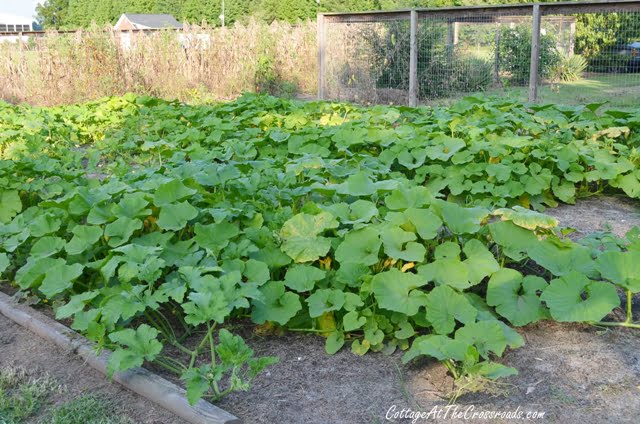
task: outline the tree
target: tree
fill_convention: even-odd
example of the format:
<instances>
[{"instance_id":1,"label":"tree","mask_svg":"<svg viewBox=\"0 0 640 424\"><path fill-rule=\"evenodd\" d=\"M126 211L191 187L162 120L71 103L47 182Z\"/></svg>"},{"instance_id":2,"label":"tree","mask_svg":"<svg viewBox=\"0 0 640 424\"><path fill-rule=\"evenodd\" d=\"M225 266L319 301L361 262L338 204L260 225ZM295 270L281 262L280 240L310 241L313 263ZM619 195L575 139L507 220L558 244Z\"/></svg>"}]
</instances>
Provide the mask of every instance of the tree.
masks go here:
<instances>
[{"instance_id":1,"label":"tree","mask_svg":"<svg viewBox=\"0 0 640 424\"><path fill-rule=\"evenodd\" d=\"M69 7L69 0L47 0L42 4L38 4L36 7L36 18L39 24L45 28L59 28L65 25L65 20Z\"/></svg>"},{"instance_id":2,"label":"tree","mask_svg":"<svg viewBox=\"0 0 640 424\"><path fill-rule=\"evenodd\" d=\"M185 1L183 0L156 0L155 5L153 9L153 13L164 14L170 14L177 18L182 17L183 13L183 9Z\"/></svg>"}]
</instances>

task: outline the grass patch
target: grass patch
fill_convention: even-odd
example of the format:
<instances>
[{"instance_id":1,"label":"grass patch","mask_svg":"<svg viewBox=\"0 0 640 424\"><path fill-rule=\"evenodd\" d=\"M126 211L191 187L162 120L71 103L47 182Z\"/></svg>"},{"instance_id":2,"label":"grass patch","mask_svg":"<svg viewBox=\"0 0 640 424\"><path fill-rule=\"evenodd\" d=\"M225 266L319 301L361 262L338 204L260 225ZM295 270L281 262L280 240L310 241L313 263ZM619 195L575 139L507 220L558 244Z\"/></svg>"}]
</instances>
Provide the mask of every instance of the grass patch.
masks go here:
<instances>
[{"instance_id":1,"label":"grass patch","mask_svg":"<svg viewBox=\"0 0 640 424\"><path fill-rule=\"evenodd\" d=\"M103 424L132 424L135 422L124 415L113 415L113 408L112 403L91 395L80 397L55 408L47 418L42 422L50 424L76 424L80 423Z\"/></svg>"},{"instance_id":2,"label":"grass patch","mask_svg":"<svg viewBox=\"0 0 640 424\"><path fill-rule=\"evenodd\" d=\"M7 367L0 369L0 423L5 424L16 424L24 422L26 419L36 414L46 401L48 397L62 389L53 378L47 375L36 378L29 375L26 370L22 368Z\"/></svg>"},{"instance_id":3,"label":"grass patch","mask_svg":"<svg viewBox=\"0 0 640 424\"><path fill-rule=\"evenodd\" d=\"M0 424L20 424L30 422L35 422L42 424L132 424L135 422L123 415L114 414L114 408L111 402L91 395L82 396L53 407L50 405L52 396L63 392L65 388L52 377L47 374L35 377L22 367L5 367L0 369Z\"/></svg>"},{"instance_id":4,"label":"grass patch","mask_svg":"<svg viewBox=\"0 0 640 424\"><path fill-rule=\"evenodd\" d=\"M539 87L538 96L540 103L551 103L567 105L576 105L594 103L607 103L601 110L610 109L627 109L635 107L640 96L640 73L636 74L587 74L584 78L577 81L546 84ZM493 88L483 92L463 94L453 98L439 99L428 103L436 105L450 105L466 95L479 95L494 96L509 99L513 101L526 101L528 97L528 87L505 87L503 88Z\"/></svg>"}]
</instances>

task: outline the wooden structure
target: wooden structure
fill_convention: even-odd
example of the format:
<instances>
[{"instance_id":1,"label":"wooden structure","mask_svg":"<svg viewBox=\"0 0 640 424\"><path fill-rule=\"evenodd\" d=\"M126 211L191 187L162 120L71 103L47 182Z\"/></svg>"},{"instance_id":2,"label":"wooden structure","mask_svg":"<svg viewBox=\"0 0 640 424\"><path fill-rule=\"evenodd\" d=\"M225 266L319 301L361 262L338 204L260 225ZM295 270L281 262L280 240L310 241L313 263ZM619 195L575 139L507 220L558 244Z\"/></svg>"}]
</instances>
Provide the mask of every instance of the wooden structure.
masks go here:
<instances>
[{"instance_id":1,"label":"wooden structure","mask_svg":"<svg viewBox=\"0 0 640 424\"><path fill-rule=\"evenodd\" d=\"M562 41L566 54L573 54L575 39L575 15L590 13L640 12L640 0L600 0L582 3L570 2L546 3L531 3L525 4L413 9L407 10L359 12L353 13L324 13L318 15L318 99L325 99L327 91L327 40L326 36L327 26L333 23L350 24L408 21L410 29L410 46L408 103L411 107L418 104L419 83L417 75L419 27L421 22L443 22L448 24L447 44L454 47L458 42L458 33L461 23L493 23L497 24L531 22L532 28L530 71L528 98L532 103L538 101L537 90L540 83L539 78L540 35L543 30L542 22L554 21L569 25L570 33L568 39ZM497 63L501 60L496 53L496 68L494 79L498 79ZM496 36L496 43L499 43L499 32Z\"/></svg>"},{"instance_id":2,"label":"wooden structure","mask_svg":"<svg viewBox=\"0 0 640 424\"><path fill-rule=\"evenodd\" d=\"M166 14L122 14L118 21L114 26L114 29L119 31L138 30L163 29L182 29L182 24L175 19L172 15Z\"/></svg>"}]
</instances>

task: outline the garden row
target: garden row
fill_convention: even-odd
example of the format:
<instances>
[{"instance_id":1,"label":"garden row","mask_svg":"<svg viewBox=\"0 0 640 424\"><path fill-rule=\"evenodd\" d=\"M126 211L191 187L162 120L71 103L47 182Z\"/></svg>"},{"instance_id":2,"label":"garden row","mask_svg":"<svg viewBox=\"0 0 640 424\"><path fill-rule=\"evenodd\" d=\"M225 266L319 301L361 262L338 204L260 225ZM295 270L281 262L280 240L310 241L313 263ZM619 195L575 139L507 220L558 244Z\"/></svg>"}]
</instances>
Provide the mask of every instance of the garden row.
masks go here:
<instances>
[{"instance_id":1,"label":"garden row","mask_svg":"<svg viewBox=\"0 0 640 424\"><path fill-rule=\"evenodd\" d=\"M517 372L491 360L524 341L513 328L547 318L559 321L598 322L621 303L616 287L630 295L640 291L640 231L634 230L623 239L588 237L577 243L567 239L555 220L536 211L603 190L621 191L636 199L640 194L638 114L610 111L597 116L597 104L584 107L537 106L469 98L447 109L363 108L342 104L306 103L249 95L227 104L195 106L130 95L82 105L43 109L21 106L0 105L0 272L11 284L54 305L58 319L71 319L71 326L101 346L115 350L109 368L114 372L152 361L182 377L191 400L247 389L252 379L275 358L256 358L242 340L223 328L231 318L244 317L258 324L320 333L326 337L326 351L333 354L347 344L354 353L406 351L406 361L424 354L444 362L457 378L496 378ZM195 333L204 336L198 346L184 346L184 336ZM185 363L166 353L168 344L189 357ZM627 322L603 324L633 326L630 310Z\"/></svg>"}]
</instances>

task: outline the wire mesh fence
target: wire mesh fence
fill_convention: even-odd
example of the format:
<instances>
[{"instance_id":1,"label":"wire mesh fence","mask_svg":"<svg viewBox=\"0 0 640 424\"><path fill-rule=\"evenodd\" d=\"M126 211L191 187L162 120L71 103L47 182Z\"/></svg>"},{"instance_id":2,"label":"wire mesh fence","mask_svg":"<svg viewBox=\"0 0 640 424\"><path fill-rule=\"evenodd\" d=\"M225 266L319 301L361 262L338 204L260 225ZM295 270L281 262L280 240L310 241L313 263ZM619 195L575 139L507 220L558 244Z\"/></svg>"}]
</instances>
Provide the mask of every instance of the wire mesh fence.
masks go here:
<instances>
[{"instance_id":1,"label":"wire mesh fence","mask_svg":"<svg viewBox=\"0 0 640 424\"><path fill-rule=\"evenodd\" d=\"M410 52L410 20L408 14L394 14L392 15L350 15L326 17L326 81L325 85L326 97L330 99L352 101L360 103L387 103L404 104L408 102Z\"/></svg>"},{"instance_id":2,"label":"wire mesh fence","mask_svg":"<svg viewBox=\"0 0 640 424\"><path fill-rule=\"evenodd\" d=\"M555 3L358 13L354 14L325 14L319 21L320 96L327 99L352 101L360 103L395 104L432 103L448 103L465 96L481 94L523 100L572 104L607 102L613 107L633 106L640 91L640 1L605 1L588 3Z\"/></svg>"}]
</instances>

